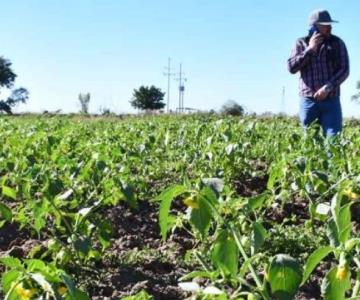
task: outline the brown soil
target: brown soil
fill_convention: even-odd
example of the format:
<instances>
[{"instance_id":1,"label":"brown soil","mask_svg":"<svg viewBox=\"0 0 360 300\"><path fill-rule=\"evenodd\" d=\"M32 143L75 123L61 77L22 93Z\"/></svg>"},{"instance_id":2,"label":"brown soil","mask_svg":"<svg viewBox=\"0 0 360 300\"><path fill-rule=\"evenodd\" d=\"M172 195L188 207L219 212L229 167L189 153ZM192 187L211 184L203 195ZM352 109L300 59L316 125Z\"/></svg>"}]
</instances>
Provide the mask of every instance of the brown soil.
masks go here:
<instances>
[{"instance_id":1,"label":"brown soil","mask_svg":"<svg viewBox=\"0 0 360 300\"><path fill-rule=\"evenodd\" d=\"M18 225L14 224L7 223L1 228L0 229L0 252L2 251L6 251L12 248L12 247L19 246L23 245L30 237L30 232L26 229L20 229Z\"/></svg>"},{"instance_id":2,"label":"brown soil","mask_svg":"<svg viewBox=\"0 0 360 300\"><path fill-rule=\"evenodd\" d=\"M267 186L268 176L263 176L265 177L257 177L259 178L253 177L251 178L234 180L233 184L235 189L237 193L238 194L244 197L248 197L256 195L265 191Z\"/></svg>"},{"instance_id":3,"label":"brown soil","mask_svg":"<svg viewBox=\"0 0 360 300\"><path fill-rule=\"evenodd\" d=\"M183 299L187 296L178 288L179 278L190 271L184 264L181 259L187 250L193 248L193 242L191 238L185 231L177 232L165 242L161 240L158 222L158 205L143 201L137 210L130 209L126 204L121 204L113 208L108 209L105 213L112 222L114 231L114 241L112 247L105 252L112 254L108 257L105 257L101 263L97 265L97 270L96 274L81 274L79 280L84 283L88 292L94 300L106 299L113 300L117 300L122 297L134 294L144 289L156 299L162 300ZM144 249L155 250L159 255L145 255L140 261L128 262L118 261L123 254L133 250L135 253ZM166 255L160 255L166 252Z\"/></svg>"}]
</instances>

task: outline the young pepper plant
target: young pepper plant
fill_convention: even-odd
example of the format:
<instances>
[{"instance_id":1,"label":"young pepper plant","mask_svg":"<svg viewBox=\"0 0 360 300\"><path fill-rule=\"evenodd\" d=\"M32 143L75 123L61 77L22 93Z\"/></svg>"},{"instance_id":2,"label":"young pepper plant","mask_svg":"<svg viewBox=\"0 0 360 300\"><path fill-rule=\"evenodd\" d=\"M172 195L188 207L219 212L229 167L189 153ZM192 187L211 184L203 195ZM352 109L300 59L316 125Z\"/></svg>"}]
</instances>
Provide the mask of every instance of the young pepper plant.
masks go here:
<instances>
[{"instance_id":1,"label":"young pepper plant","mask_svg":"<svg viewBox=\"0 0 360 300\"><path fill-rule=\"evenodd\" d=\"M89 297L82 291L76 288L74 283L70 276L66 274L63 270L57 268L54 263L48 264L44 263L42 260L34 259L27 259L22 262L19 259L11 257L0 257L0 263L4 265L6 270L2 276L2 288L5 294L5 300L19 300L42 299L67 300L89 300Z\"/></svg>"},{"instance_id":2,"label":"young pepper plant","mask_svg":"<svg viewBox=\"0 0 360 300\"><path fill-rule=\"evenodd\" d=\"M226 218L226 214L222 215L222 211L226 211L226 201L219 197L216 190L209 187L209 183L200 189L190 189L185 186L177 185L171 186L158 196L156 200L161 201L159 215L160 228L163 239L166 239L169 227L169 223L174 219L169 215L171 204L174 198L179 197L183 198L183 203L189 208L188 219L190 224L195 234L199 233L201 241L208 237L210 227L213 234L208 238L213 241L210 252L210 260L223 277L233 283L236 281L234 294L239 295L243 293L247 294L258 293L265 299L271 299L266 289L265 282L261 280L253 265L258 248L262 245L260 241L264 239L265 231L260 222L254 222L253 226L252 247L251 255L248 255L242 243L242 237L239 229L240 225L235 218ZM242 204L250 209L260 206L265 197L261 197ZM249 270L256 286L249 283L245 275ZM212 270L200 256L200 262L208 272ZM241 268L239 268L240 256L244 262ZM246 290L242 292L242 286L246 286ZM187 278L191 277L190 273Z\"/></svg>"},{"instance_id":3,"label":"young pepper plant","mask_svg":"<svg viewBox=\"0 0 360 300\"><path fill-rule=\"evenodd\" d=\"M351 267L354 267L356 275L355 285L352 290L352 298L356 298L360 297L360 262L358 258L360 246L360 238L356 237L352 237L351 213L350 208L355 202L356 198L360 198L358 194L349 192L344 190L335 194L331 202L330 216L327 222L328 231L329 245L317 249L309 256L304 269L304 275L301 283L304 284L318 264L332 252L338 263L329 270L322 282L321 291L325 300L341 300L346 299L346 292L351 289Z\"/></svg>"}]
</instances>

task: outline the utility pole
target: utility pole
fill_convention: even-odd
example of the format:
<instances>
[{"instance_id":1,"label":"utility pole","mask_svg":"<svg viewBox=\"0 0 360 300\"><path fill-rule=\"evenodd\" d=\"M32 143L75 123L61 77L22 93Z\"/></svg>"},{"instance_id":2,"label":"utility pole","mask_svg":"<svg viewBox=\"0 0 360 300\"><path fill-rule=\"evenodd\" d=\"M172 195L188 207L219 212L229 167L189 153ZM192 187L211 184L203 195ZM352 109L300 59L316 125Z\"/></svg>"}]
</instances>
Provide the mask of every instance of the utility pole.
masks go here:
<instances>
[{"instance_id":1,"label":"utility pole","mask_svg":"<svg viewBox=\"0 0 360 300\"><path fill-rule=\"evenodd\" d=\"M168 61L168 66L164 69L168 72L162 73L165 74L163 75L168 77L167 97L167 113L171 112L170 111L170 78L171 76L175 76L176 74L171 72L171 59L169 56Z\"/></svg>"},{"instance_id":2,"label":"utility pole","mask_svg":"<svg viewBox=\"0 0 360 300\"><path fill-rule=\"evenodd\" d=\"M282 91L281 106L281 113L286 114L285 101L285 88L283 85Z\"/></svg>"},{"instance_id":3,"label":"utility pole","mask_svg":"<svg viewBox=\"0 0 360 300\"><path fill-rule=\"evenodd\" d=\"M187 78L183 77L184 74L182 72L182 64L180 63L179 77L175 79L178 81L179 81L179 106L178 108L179 112L183 112L184 110L184 90L185 92L184 82L187 81Z\"/></svg>"}]
</instances>

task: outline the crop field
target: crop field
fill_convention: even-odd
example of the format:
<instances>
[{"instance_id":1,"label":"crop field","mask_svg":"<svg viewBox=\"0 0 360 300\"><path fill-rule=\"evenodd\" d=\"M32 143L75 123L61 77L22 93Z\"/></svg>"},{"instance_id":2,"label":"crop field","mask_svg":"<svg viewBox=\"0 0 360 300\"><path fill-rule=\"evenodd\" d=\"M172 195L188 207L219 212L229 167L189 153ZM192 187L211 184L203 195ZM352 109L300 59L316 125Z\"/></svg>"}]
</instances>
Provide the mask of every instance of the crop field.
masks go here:
<instances>
[{"instance_id":1,"label":"crop field","mask_svg":"<svg viewBox=\"0 0 360 300\"><path fill-rule=\"evenodd\" d=\"M163 116L131 118L86 118L61 116L47 117L0 117L0 268L1 278L0 299L13 300L49 299L68 300L129 300L164 299L221 300L280 299L324 299L329 300L360 299L360 121L348 120L341 135L331 140L323 138L315 126L305 133L294 119L284 117L260 118L252 117L236 118L211 115L188 116Z\"/></svg>"}]
</instances>

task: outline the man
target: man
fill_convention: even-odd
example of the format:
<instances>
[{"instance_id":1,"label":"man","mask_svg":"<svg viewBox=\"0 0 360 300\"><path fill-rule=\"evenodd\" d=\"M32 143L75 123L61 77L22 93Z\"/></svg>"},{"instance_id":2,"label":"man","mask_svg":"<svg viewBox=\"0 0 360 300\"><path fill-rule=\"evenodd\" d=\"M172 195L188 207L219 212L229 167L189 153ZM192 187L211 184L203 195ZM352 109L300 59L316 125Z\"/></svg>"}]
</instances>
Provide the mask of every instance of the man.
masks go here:
<instances>
[{"instance_id":1,"label":"man","mask_svg":"<svg viewBox=\"0 0 360 300\"><path fill-rule=\"evenodd\" d=\"M341 131L342 127L342 116L340 100L340 85L349 76L349 62L347 50L343 41L338 37L331 33L332 28L330 24L338 22L332 19L328 11L324 10L315 10L310 14L309 21L311 28L307 36L297 40L294 48L288 61L288 70L293 74L300 72L299 88L300 100L300 119L302 126L306 128L316 120L321 126L324 133L327 137L335 135Z\"/></svg>"}]
</instances>

